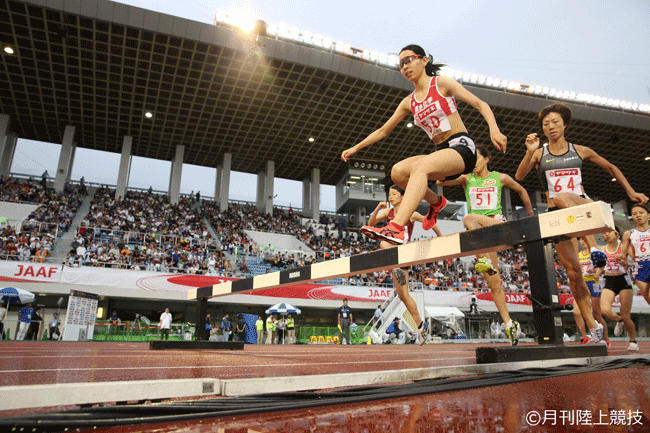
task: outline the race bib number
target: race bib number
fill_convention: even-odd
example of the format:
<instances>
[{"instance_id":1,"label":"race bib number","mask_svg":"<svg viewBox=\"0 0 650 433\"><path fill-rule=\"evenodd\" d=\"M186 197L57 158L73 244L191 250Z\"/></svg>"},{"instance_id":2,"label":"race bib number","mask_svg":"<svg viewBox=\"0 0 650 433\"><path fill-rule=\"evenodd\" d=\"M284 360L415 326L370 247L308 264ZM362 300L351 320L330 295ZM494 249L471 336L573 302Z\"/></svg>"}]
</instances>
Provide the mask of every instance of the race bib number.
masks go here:
<instances>
[{"instance_id":1,"label":"race bib number","mask_svg":"<svg viewBox=\"0 0 650 433\"><path fill-rule=\"evenodd\" d=\"M554 197L559 193L566 192L578 194L582 194L582 191L580 187L581 183L581 170L577 168L572 169L565 169L547 170L546 173L549 195L550 199Z\"/></svg>"},{"instance_id":2,"label":"race bib number","mask_svg":"<svg viewBox=\"0 0 650 433\"><path fill-rule=\"evenodd\" d=\"M449 120L443 109L441 107L439 102L430 97L429 97L418 106L418 111L414 113L414 118L415 124L422 128L427 133L430 138L443 132L449 131L451 127Z\"/></svg>"},{"instance_id":3,"label":"race bib number","mask_svg":"<svg viewBox=\"0 0 650 433\"><path fill-rule=\"evenodd\" d=\"M469 193L470 203L471 209L482 210L493 210L498 208L498 204L497 200L498 192L496 186L491 186L487 187L471 187Z\"/></svg>"}]
</instances>

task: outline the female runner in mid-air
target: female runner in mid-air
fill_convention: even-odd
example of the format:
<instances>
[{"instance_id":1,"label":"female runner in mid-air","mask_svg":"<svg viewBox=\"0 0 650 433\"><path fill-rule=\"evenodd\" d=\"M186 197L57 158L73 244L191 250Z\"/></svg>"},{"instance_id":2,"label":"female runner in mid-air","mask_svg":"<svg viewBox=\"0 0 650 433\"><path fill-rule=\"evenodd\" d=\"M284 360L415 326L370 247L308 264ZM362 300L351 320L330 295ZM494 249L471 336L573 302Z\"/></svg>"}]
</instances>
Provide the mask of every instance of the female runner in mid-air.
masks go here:
<instances>
[{"instance_id":1,"label":"female runner in mid-air","mask_svg":"<svg viewBox=\"0 0 650 433\"><path fill-rule=\"evenodd\" d=\"M412 113L414 117L414 123L424 129L436 146L436 150L430 154L410 157L396 164L392 169L391 176L394 183L405 190L401 206L394 219L386 227L378 228L364 225L360 231L370 237L396 244L402 244L408 241L404 228L423 199L431 205L423 223L423 229L428 230L436 224L438 212L446 206L446 199L428 188L428 181L451 179L473 171L476 161L475 144L468 134L457 110L455 97L471 105L479 111L489 126L491 140L498 150L506 151L507 138L500 132L491 109L487 104L468 91L451 77L437 76L440 66L433 64L432 60L419 45L409 45L400 50L399 63L402 75L414 84L414 91L402 100L393 114L385 124L354 146L343 151L341 155L342 161L347 161L360 150L384 138L408 115Z\"/></svg>"}]
</instances>

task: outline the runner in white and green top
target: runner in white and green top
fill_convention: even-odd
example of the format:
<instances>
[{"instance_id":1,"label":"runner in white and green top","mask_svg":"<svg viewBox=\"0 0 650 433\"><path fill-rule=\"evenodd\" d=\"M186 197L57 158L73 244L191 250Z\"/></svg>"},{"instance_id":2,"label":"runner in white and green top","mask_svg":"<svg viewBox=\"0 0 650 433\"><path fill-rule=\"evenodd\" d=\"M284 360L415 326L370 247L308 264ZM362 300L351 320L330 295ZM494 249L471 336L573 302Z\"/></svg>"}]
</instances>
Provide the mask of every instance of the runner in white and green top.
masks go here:
<instances>
[{"instance_id":1,"label":"runner in white and green top","mask_svg":"<svg viewBox=\"0 0 650 433\"><path fill-rule=\"evenodd\" d=\"M491 171L487 177L478 177L474 171L468 175L465 184L465 194L468 206L468 213L487 216L492 218L505 219L502 214L501 197L502 185L499 172Z\"/></svg>"},{"instance_id":2,"label":"runner in white and green top","mask_svg":"<svg viewBox=\"0 0 650 433\"><path fill-rule=\"evenodd\" d=\"M444 186L453 185L460 185L464 187L468 205L468 212L463 221L468 231L503 223L507 220L502 214L501 193L504 186L516 191L520 195L529 216L534 216L531 202L525 189L508 175L494 171L488 171L488 164L491 156L485 147L477 146L477 160L476 165L472 173L461 176L457 179L437 183ZM512 345L518 345L519 324L510 318L497 265L498 261L496 251L477 256L478 261L475 267L476 271L483 273L492 293L492 297L506 327L506 332Z\"/></svg>"}]
</instances>

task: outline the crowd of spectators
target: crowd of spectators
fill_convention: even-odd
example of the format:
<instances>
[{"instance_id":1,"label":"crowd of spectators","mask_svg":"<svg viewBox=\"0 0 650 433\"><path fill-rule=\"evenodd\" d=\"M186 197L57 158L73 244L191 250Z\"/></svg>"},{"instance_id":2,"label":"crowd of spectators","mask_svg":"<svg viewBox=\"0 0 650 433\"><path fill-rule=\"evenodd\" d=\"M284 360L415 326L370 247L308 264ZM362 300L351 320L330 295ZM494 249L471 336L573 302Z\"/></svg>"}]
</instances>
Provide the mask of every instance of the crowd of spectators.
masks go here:
<instances>
[{"instance_id":1,"label":"crowd of spectators","mask_svg":"<svg viewBox=\"0 0 650 433\"><path fill-rule=\"evenodd\" d=\"M201 199L198 194L182 198L178 204L172 206L167 195L156 194L151 191L128 191L125 198L115 198L115 189L99 188L64 261L67 266L87 266L222 276L241 278L251 275L249 267L250 263L261 264L271 271L308 265L317 260L327 260L377 250L376 243L345 227L344 221L325 215L318 221L306 219L291 209L274 208L271 216L257 211L255 204L232 202L227 210L221 211L217 202ZM15 260L43 260L51 251L55 238L42 227L58 228L60 233L67 230L85 191L84 184L66 187L66 193L58 194L44 187L46 181L0 180L0 198L4 200L43 203L23 224L23 231L18 236L9 229L3 231L0 252ZM472 263L456 259L412 267L409 272L412 286L434 290L488 291L483 275L475 273ZM512 249L499 253L504 290L522 293L530 290L523 249ZM258 245L246 235L245 230L279 233L292 236L303 242L316 255L276 250L273 245ZM390 287L393 283L390 272L382 271L342 279L340 283L347 284ZM556 268L561 293L568 292L566 273L558 264ZM203 219L209 220L216 234L214 239ZM228 253L234 257L228 260Z\"/></svg>"},{"instance_id":2,"label":"crowd of spectators","mask_svg":"<svg viewBox=\"0 0 650 433\"><path fill-rule=\"evenodd\" d=\"M67 183L62 193L58 193L48 186L48 177L44 176L38 181L32 179L0 178L0 201L39 205L24 221L3 221L3 227L0 227L1 232L0 247L0 258L12 260L43 262L51 255L56 240L62 235L69 230L77 210L85 196L85 188L80 184L75 185Z\"/></svg>"},{"instance_id":3,"label":"crowd of spectators","mask_svg":"<svg viewBox=\"0 0 650 433\"><path fill-rule=\"evenodd\" d=\"M156 194L151 191L128 191L125 198L116 198L114 189L100 188L96 192L90 205L90 209L79 229L64 263L70 266L90 266L111 268L201 274L227 268L225 256L218 248L203 219L199 208L194 205L195 198L183 198L178 204L172 205L167 195Z\"/></svg>"}]
</instances>

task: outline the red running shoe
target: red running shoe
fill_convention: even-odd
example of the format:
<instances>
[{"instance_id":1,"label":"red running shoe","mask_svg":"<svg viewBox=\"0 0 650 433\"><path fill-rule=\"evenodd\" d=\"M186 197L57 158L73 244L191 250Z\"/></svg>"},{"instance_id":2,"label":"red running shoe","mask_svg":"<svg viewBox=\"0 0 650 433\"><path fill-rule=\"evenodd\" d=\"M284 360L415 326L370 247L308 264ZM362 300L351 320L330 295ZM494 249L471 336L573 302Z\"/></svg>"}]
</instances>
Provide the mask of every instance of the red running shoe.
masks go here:
<instances>
[{"instance_id":1,"label":"red running shoe","mask_svg":"<svg viewBox=\"0 0 650 433\"><path fill-rule=\"evenodd\" d=\"M582 338L580 343L581 345L588 344L591 340L588 338Z\"/></svg>"},{"instance_id":2,"label":"red running shoe","mask_svg":"<svg viewBox=\"0 0 650 433\"><path fill-rule=\"evenodd\" d=\"M403 226L401 230L392 222L389 224L380 228L369 226L365 226L361 227L360 232L373 239L382 240L390 243L394 245L400 245L408 242L408 236L405 231Z\"/></svg>"},{"instance_id":3,"label":"red running shoe","mask_svg":"<svg viewBox=\"0 0 650 433\"><path fill-rule=\"evenodd\" d=\"M422 223L422 229L427 230L431 229L436 225L439 212L445 208L447 204L447 200L444 196L440 195L439 198L439 202L435 205L430 205L428 212L424 219Z\"/></svg>"}]
</instances>

